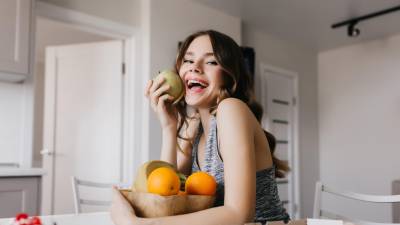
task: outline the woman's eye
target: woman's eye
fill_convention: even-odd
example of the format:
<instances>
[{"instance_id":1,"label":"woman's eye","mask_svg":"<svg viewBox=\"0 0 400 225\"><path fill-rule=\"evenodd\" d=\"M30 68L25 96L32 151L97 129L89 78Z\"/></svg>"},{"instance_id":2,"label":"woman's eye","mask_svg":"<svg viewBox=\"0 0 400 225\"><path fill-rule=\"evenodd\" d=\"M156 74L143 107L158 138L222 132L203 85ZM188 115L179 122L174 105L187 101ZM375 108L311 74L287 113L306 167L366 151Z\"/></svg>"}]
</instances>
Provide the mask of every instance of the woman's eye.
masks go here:
<instances>
[{"instance_id":1,"label":"woman's eye","mask_svg":"<svg viewBox=\"0 0 400 225\"><path fill-rule=\"evenodd\" d=\"M210 61L208 62L206 63L208 64L213 65L217 65L219 64L215 61Z\"/></svg>"},{"instance_id":2,"label":"woman's eye","mask_svg":"<svg viewBox=\"0 0 400 225\"><path fill-rule=\"evenodd\" d=\"M191 60L185 59L184 58L183 63L193 63L193 61Z\"/></svg>"}]
</instances>

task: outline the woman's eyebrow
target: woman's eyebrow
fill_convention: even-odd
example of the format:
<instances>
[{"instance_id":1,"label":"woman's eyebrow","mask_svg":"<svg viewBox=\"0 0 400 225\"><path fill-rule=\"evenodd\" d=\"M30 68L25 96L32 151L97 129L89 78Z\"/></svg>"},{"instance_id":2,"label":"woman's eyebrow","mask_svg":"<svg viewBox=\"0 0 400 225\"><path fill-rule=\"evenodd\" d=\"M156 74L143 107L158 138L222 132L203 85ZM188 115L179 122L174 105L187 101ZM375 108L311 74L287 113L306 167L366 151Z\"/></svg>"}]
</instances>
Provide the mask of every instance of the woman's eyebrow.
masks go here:
<instances>
[{"instance_id":1,"label":"woman's eyebrow","mask_svg":"<svg viewBox=\"0 0 400 225\"><path fill-rule=\"evenodd\" d=\"M205 56L214 56L214 53L212 52L208 52L203 55ZM187 55L191 56L196 55L192 52L186 52L185 55Z\"/></svg>"}]
</instances>

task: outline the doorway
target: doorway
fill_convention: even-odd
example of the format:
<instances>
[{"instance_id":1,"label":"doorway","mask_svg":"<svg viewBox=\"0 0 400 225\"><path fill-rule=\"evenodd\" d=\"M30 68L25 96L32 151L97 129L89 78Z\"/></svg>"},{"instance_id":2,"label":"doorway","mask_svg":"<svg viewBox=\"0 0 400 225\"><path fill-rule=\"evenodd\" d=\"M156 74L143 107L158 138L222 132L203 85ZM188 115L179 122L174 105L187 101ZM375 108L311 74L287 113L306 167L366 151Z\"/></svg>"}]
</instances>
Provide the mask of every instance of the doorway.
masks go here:
<instances>
[{"instance_id":1,"label":"doorway","mask_svg":"<svg viewBox=\"0 0 400 225\"><path fill-rule=\"evenodd\" d=\"M66 23L45 18L38 17L36 26L35 79L35 99L34 148L33 165L46 169L47 173L42 178L42 214L64 214L73 212L73 195L71 182L69 178L73 176L89 180L118 182L121 180L122 138L123 84L121 67L123 60L123 40L118 40L114 38L85 31ZM110 193L90 193L96 198L110 195ZM99 170L105 164L109 165L107 171ZM85 210L90 211L97 211L96 206ZM92 160L92 167L87 167Z\"/></svg>"},{"instance_id":2,"label":"doorway","mask_svg":"<svg viewBox=\"0 0 400 225\"><path fill-rule=\"evenodd\" d=\"M35 109L33 163L35 167L43 167L48 173L42 177L41 215L74 213L72 187L70 176L101 182L127 182L132 175L133 159L132 141L127 138L131 136L130 131L134 125L131 118L133 114L131 101L132 97L134 65L134 35L129 28L102 19L41 3L37 7L38 15L36 19L35 58ZM112 193L88 193L92 198L107 197ZM98 209L89 207L84 211L98 211Z\"/></svg>"},{"instance_id":3,"label":"doorway","mask_svg":"<svg viewBox=\"0 0 400 225\"><path fill-rule=\"evenodd\" d=\"M300 207L299 191L298 139L298 109L299 105L298 96L298 88L297 73L265 64L261 64L260 82L261 84L261 103L264 109L264 112L262 124L264 129L272 133L276 139L276 145L275 154L279 159L287 161L290 168L290 170L286 177L277 179L279 195L285 207L292 218L299 218Z\"/></svg>"},{"instance_id":4,"label":"doorway","mask_svg":"<svg viewBox=\"0 0 400 225\"><path fill-rule=\"evenodd\" d=\"M35 70L34 74L35 78L35 96L34 103L35 101L34 114L34 126L33 147L34 151L33 158L33 167L42 167L42 156L40 153L43 147L43 128L44 106L45 56L46 47L53 46L68 45L103 41L116 40L113 38L81 30L69 24L41 17L37 17L36 22L35 54Z\"/></svg>"}]
</instances>

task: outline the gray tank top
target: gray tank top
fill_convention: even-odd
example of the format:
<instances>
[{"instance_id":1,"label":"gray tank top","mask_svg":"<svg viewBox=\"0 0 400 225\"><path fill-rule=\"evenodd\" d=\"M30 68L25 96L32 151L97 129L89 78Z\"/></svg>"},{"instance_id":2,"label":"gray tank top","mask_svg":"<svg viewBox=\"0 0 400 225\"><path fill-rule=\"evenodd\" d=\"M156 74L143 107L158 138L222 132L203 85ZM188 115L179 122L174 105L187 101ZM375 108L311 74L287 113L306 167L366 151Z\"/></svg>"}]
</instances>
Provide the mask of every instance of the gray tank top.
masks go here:
<instances>
[{"instance_id":1,"label":"gray tank top","mask_svg":"<svg viewBox=\"0 0 400 225\"><path fill-rule=\"evenodd\" d=\"M277 184L275 178L275 166L271 166L273 167L262 170L256 172L256 204L254 221L264 223L268 221L274 221L281 220L288 221L290 218L283 206L283 204L280 200L278 193ZM224 167L222 158L218 149L217 124L215 116L211 116L209 132L207 139L206 137L205 157L204 168L200 168L198 158L198 146L201 135L203 133L203 129L201 123L199 127L199 130L194 140L193 146L192 163L192 172L203 171L208 173L216 178L217 185L216 198L214 206L220 206L224 204Z\"/></svg>"}]
</instances>

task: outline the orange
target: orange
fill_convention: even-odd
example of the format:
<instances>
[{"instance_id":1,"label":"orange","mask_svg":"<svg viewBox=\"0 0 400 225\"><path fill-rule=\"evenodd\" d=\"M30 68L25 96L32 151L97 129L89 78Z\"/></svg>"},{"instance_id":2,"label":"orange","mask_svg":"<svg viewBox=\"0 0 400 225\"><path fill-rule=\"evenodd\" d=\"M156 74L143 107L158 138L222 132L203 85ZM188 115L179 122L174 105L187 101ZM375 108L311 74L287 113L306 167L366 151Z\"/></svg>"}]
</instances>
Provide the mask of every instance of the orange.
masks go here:
<instances>
[{"instance_id":1,"label":"orange","mask_svg":"<svg viewBox=\"0 0 400 225\"><path fill-rule=\"evenodd\" d=\"M149 176L147 182L147 188L149 193L160 194L158 195L166 196L175 195L179 192L180 188L180 181L179 177L176 172L172 169L167 167L161 167L152 171Z\"/></svg>"},{"instance_id":2,"label":"orange","mask_svg":"<svg viewBox=\"0 0 400 225\"><path fill-rule=\"evenodd\" d=\"M217 185L215 180L214 177L205 172L196 172L190 175L187 179L185 185L185 190L187 194L200 195L214 195L216 191L216 187Z\"/></svg>"}]
</instances>

